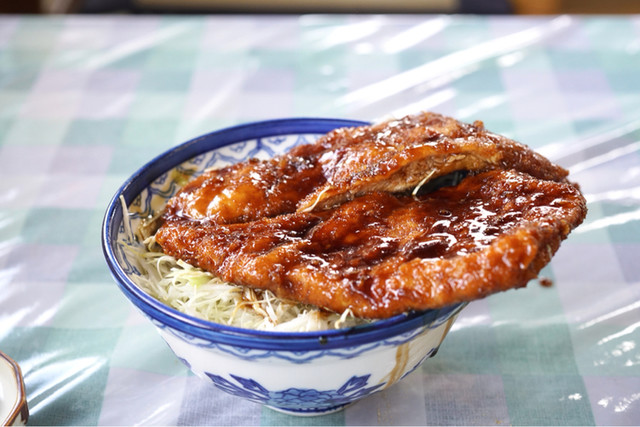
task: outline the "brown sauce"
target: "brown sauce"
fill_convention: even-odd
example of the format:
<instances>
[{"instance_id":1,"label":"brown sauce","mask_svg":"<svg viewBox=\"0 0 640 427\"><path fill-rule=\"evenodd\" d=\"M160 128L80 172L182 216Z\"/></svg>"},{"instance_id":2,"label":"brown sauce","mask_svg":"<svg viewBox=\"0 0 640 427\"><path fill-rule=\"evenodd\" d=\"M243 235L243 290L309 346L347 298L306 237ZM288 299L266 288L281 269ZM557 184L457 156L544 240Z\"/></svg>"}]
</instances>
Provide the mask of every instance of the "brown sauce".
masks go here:
<instances>
[{"instance_id":1,"label":"brown sauce","mask_svg":"<svg viewBox=\"0 0 640 427\"><path fill-rule=\"evenodd\" d=\"M300 146L279 157L265 161L253 160L208 173L187 184L169 203L156 238L166 253L201 267L233 283L274 291L278 297L313 304L340 312L348 308L361 317L385 317L412 309L433 308L481 297L494 292L524 285L537 274L573 227L580 223L586 214L586 202L576 187L565 180L566 171L515 142L485 132L480 122L469 126L438 115L427 114L369 127L335 130L315 144ZM436 163L461 157L455 153L447 158L448 150L471 149L469 166L476 166L458 185L441 188L426 194L410 195L393 187L350 192L379 178L385 183L394 183L405 178L404 164L422 164L421 146L438 147L426 157ZM300 210L301 203L325 192L335 191L328 204ZM420 181L426 172L416 166L415 174ZM486 163L472 160L487 155ZM501 163L494 163L496 153Z\"/></svg>"}]
</instances>

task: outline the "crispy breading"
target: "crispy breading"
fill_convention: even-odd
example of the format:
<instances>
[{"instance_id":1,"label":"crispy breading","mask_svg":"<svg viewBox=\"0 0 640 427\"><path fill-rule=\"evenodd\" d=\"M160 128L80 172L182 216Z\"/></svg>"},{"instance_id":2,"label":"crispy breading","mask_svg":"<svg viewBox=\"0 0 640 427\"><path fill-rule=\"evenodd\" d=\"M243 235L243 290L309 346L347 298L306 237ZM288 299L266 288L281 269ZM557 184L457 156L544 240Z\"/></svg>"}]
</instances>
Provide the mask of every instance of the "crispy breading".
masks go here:
<instances>
[{"instance_id":1,"label":"crispy breading","mask_svg":"<svg viewBox=\"0 0 640 427\"><path fill-rule=\"evenodd\" d=\"M211 272L230 282L273 291L278 297L316 305L339 313L347 309L361 317L382 318L411 310L422 310L480 298L498 291L524 286L549 262L562 241L586 216L586 203L578 188L567 180L567 171L519 143L486 131L481 124L467 125L439 115L425 113L385 124L332 131L314 144L303 145L268 161L252 160L210 172L188 184L169 203L156 237L165 252ZM459 183L424 194L408 194L417 184L462 169L470 174Z\"/></svg>"},{"instance_id":2,"label":"crispy breading","mask_svg":"<svg viewBox=\"0 0 640 427\"><path fill-rule=\"evenodd\" d=\"M348 308L360 317L381 318L407 311L441 307L457 302L474 300L495 292L523 286L545 266L570 230L582 221L586 208L580 192L571 184L540 180L519 172L495 170L465 178L458 186L444 188L419 197L378 192L368 193L331 209L313 213L297 212L238 224L200 223L188 220L167 221L156 237L166 252L215 273L230 282L273 291L278 297L314 304L339 313Z\"/></svg>"}]
</instances>

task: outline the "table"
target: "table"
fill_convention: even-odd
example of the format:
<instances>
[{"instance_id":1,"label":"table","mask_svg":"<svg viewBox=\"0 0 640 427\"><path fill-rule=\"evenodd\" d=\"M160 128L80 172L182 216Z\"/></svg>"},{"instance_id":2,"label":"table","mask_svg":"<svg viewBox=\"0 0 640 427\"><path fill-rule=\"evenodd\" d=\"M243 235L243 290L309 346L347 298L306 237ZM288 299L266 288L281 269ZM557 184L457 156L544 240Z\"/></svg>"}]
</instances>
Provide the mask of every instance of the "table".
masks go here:
<instances>
[{"instance_id":1,"label":"table","mask_svg":"<svg viewBox=\"0 0 640 427\"><path fill-rule=\"evenodd\" d=\"M640 64L640 17L498 17L409 15L207 16L109 16L49 17L2 16L0 24L0 349L20 363L25 379L32 424L387 425L464 424L633 425L640 423ZM542 274L554 283L546 288L533 281L527 288L498 294L470 304L461 315L437 355L392 388L337 413L315 418L294 418L230 396L190 374L173 355L149 323L137 314L110 278L100 247L100 226L107 203L124 180L147 161L172 146L206 132L242 122L290 116L337 117L372 120L430 109L466 121L483 120L488 128L523 142L571 170L572 179L579 182L588 200L589 217L568 239Z\"/></svg>"}]
</instances>

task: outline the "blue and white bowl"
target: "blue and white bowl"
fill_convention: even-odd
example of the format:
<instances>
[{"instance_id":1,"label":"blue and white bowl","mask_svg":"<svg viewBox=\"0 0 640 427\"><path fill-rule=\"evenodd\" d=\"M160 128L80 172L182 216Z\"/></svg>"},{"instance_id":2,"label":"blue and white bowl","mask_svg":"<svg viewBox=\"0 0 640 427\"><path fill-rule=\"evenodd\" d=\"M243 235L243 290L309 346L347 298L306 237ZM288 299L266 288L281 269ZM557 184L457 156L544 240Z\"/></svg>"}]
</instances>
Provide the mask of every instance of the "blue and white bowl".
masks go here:
<instances>
[{"instance_id":1,"label":"blue and white bowl","mask_svg":"<svg viewBox=\"0 0 640 427\"><path fill-rule=\"evenodd\" d=\"M133 278L140 273L121 245L139 245L133 241L128 241L121 203L125 203L129 212L126 224L134 230L142 225L142 220L160 212L168 199L176 193L185 176L195 176L207 169L245 160L251 157L267 158L285 151L293 145L309 142L337 127L358 126L364 122L333 119L307 119L302 118L265 121L233 127L210 133L182 144L153 159L126 181L109 204L104 220L102 232L103 251L114 278L123 293L155 326L178 358L200 377L210 381L223 391L266 405L277 410L298 415L314 415L332 412L392 385L414 370L426 359L434 355L464 303L437 310L409 313L355 327L317 332L279 332L251 330L213 323L181 313L151 297L135 284Z\"/></svg>"}]
</instances>

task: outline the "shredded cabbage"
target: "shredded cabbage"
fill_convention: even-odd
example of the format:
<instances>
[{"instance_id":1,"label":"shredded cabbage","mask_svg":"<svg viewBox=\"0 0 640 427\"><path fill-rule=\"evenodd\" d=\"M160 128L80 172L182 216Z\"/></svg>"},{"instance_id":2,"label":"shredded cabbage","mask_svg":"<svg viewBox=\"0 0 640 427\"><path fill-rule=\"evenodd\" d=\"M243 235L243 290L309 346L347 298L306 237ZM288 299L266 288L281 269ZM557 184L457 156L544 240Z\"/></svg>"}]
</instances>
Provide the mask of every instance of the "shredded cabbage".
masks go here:
<instances>
[{"instance_id":1,"label":"shredded cabbage","mask_svg":"<svg viewBox=\"0 0 640 427\"><path fill-rule=\"evenodd\" d=\"M144 291L161 302L185 314L217 323L251 329L277 331L300 332L345 328L367 323L366 319L357 318L348 310L340 314L326 311L314 306L287 301L278 298L270 291L255 290L226 282L203 270L163 253L154 236L134 236L129 222L124 200L120 200L123 207L126 239L119 242L122 249L126 252L128 261L133 262L141 275L131 275L131 280ZM142 245L138 243L142 239Z\"/></svg>"}]
</instances>

